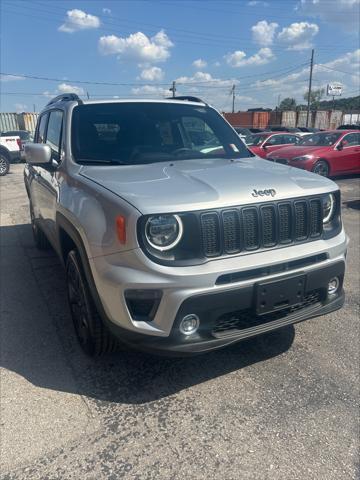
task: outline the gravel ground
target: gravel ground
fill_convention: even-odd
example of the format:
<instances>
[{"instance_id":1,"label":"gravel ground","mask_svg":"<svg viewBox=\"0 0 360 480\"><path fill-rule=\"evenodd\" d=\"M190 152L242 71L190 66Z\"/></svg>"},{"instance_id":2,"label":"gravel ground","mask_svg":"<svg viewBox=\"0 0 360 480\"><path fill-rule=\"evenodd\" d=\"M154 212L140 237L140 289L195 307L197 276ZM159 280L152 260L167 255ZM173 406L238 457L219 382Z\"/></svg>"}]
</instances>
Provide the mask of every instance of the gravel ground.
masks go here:
<instances>
[{"instance_id":1,"label":"gravel ground","mask_svg":"<svg viewBox=\"0 0 360 480\"><path fill-rule=\"evenodd\" d=\"M166 359L135 352L119 353L93 362L81 353L74 338L66 300L63 271L55 256L37 251L34 247L29 224L28 204L22 178L23 165L13 165L10 175L0 178L1 210L1 474L1 479L194 479L308 479L335 480L359 478L359 227L359 177L339 179L344 207L343 217L350 240L346 281L347 303L342 310L212 354L185 359Z\"/></svg>"}]
</instances>

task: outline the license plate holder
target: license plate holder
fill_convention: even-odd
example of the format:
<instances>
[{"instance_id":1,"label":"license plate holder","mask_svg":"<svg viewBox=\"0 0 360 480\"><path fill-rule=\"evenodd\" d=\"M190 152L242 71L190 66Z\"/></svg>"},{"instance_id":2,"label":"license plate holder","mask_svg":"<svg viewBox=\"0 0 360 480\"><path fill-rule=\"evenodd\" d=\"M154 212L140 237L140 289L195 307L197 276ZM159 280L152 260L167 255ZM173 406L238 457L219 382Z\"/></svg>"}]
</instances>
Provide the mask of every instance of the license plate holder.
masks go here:
<instances>
[{"instance_id":1,"label":"license plate holder","mask_svg":"<svg viewBox=\"0 0 360 480\"><path fill-rule=\"evenodd\" d=\"M257 283L256 288L256 312L258 316L288 308L303 302L305 287L305 274L292 276L277 280L270 280Z\"/></svg>"}]
</instances>

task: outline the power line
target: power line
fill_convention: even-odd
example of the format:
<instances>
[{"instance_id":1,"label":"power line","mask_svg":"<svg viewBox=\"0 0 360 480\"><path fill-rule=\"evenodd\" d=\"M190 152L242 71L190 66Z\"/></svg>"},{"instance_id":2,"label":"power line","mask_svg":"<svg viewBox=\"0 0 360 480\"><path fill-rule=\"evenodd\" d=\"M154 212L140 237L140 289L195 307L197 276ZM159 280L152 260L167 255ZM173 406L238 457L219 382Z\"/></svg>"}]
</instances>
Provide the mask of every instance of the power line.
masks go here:
<instances>
[{"instance_id":1,"label":"power line","mask_svg":"<svg viewBox=\"0 0 360 480\"><path fill-rule=\"evenodd\" d=\"M315 63L315 65L325 69L341 73L350 75L354 75L355 73L356 72L352 72L352 73L344 71L337 69L332 68L322 64L317 63L316 65Z\"/></svg>"}]
</instances>

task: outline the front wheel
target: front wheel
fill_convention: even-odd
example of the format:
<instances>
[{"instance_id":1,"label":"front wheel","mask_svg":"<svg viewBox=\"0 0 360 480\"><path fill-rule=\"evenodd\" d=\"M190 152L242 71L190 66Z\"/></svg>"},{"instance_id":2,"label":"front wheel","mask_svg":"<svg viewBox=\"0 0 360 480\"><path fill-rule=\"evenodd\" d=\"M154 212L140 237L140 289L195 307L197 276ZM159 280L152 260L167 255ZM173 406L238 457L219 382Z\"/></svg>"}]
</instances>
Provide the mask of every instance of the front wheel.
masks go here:
<instances>
[{"instance_id":1,"label":"front wheel","mask_svg":"<svg viewBox=\"0 0 360 480\"><path fill-rule=\"evenodd\" d=\"M10 167L10 163L6 157L2 154L0 154L0 176L5 176L9 171Z\"/></svg>"},{"instance_id":2,"label":"front wheel","mask_svg":"<svg viewBox=\"0 0 360 480\"><path fill-rule=\"evenodd\" d=\"M111 334L103 323L97 310L93 300L86 280L78 253L73 249L68 255L66 265L66 273L68 292L68 299L76 335L83 351L90 356L97 356L117 350L117 341Z\"/></svg>"},{"instance_id":3,"label":"front wheel","mask_svg":"<svg viewBox=\"0 0 360 480\"><path fill-rule=\"evenodd\" d=\"M327 177L329 176L329 166L327 162L323 160L320 160L316 162L312 169L312 172L318 174L322 176Z\"/></svg>"}]
</instances>

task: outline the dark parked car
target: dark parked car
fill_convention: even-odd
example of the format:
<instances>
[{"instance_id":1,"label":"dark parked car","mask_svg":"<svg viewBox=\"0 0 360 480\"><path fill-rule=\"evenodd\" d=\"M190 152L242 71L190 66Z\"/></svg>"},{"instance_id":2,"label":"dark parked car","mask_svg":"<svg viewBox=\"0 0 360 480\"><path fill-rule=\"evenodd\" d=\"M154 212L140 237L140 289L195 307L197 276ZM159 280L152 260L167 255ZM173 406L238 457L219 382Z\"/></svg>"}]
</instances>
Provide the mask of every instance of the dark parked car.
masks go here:
<instances>
[{"instance_id":1,"label":"dark parked car","mask_svg":"<svg viewBox=\"0 0 360 480\"><path fill-rule=\"evenodd\" d=\"M272 126L267 130L275 132L280 132L297 133L302 131L298 128L293 127L277 126Z\"/></svg>"},{"instance_id":2,"label":"dark parked car","mask_svg":"<svg viewBox=\"0 0 360 480\"><path fill-rule=\"evenodd\" d=\"M297 127L301 132L308 133L316 133L321 130L317 128L305 127Z\"/></svg>"},{"instance_id":3,"label":"dark parked car","mask_svg":"<svg viewBox=\"0 0 360 480\"><path fill-rule=\"evenodd\" d=\"M266 129L262 128L249 128L250 132L253 133L261 133L266 131Z\"/></svg>"},{"instance_id":4,"label":"dark parked car","mask_svg":"<svg viewBox=\"0 0 360 480\"><path fill-rule=\"evenodd\" d=\"M360 130L360 125L352 124L346 124L342 125L340 125L340 126L336 128L339 130Z\"/></svg>"}]
</instances>

